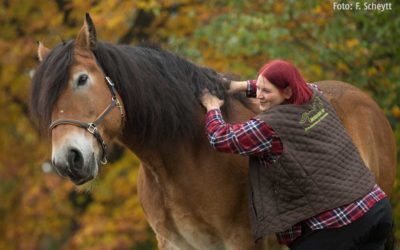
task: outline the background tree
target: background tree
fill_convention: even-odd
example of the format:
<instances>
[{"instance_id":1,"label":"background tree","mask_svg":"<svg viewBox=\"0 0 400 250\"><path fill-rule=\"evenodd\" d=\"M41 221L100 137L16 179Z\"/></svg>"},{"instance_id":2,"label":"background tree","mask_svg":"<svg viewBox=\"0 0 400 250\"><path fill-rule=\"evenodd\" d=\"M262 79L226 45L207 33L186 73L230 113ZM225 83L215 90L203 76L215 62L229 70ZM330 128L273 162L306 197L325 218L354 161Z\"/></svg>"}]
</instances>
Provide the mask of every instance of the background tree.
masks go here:
<instances>
[{"instance_id":1,"label":"background tree","mask_svg":"<svg viewBox=\"0 0 400 250\"><path fill-rule=\"evenodd\" d=\"M90 12L95 22L100 40L116 43L135 44L142 41L152 41L197 63L221 71L241 75L243 79L254 78L258 68L270 59L281 58L294 62L309 82L327 79L343 80L354 84L370 94L379 104L389 118L398 142L400 142L400 58L398 38L400 34L400 6L392 2L391 11L341 11L333 9L333 1L267 1L256 0L252 1L232 0L227 1L173 0L99 1L69 0L40 1L36 0L3 0L0 4L0 110L0 249L155 249L155 238L145 220L137 198L136 181L139 161L133 154L116 146L114 164L103 168L99 178L79 189L53 173L47 162L50 156L50 142L36 131L29 117L28 97L31 71L36 67L36 41L40 40L51 48L63 40L73 39L81 26L85 12ZM400 189L397 181L392 200L396 221L400 221ZM400 228L396 228L397 239L400 239Z\"/></svg>"}]
</instances>

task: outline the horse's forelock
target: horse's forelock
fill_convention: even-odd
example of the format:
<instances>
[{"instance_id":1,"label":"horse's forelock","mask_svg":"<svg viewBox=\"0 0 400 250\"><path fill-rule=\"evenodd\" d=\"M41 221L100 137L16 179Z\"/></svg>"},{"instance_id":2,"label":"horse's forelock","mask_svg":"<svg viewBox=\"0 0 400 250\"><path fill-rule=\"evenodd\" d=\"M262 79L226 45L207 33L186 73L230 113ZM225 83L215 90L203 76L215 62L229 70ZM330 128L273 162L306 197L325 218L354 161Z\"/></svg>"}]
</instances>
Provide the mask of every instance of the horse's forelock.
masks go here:
<instances>
[{"instance_id":1,"label":"horse's forelock","mask_svg":"<svg viewBox=\"0 0 400 250\"><path fill-rule=\"evenodd\" d=\"M31 114L33 119L42 132L46 132L51 121L52 110L58 97L67 85L69 73L68 72L73 60L73 41L68 41L68 42L60 44L53 49L51 51L43 60L36 70L32 80L30 99Z\"/></svg>"}]
</instances>

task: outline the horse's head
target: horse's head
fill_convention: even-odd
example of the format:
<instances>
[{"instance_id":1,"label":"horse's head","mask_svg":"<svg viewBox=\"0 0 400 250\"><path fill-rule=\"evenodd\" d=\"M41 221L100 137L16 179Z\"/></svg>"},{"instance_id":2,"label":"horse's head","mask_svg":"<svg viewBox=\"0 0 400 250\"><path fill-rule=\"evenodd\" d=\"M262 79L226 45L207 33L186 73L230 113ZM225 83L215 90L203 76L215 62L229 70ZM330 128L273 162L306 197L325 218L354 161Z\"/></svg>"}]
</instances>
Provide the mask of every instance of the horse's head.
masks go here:
<instances>
[{"instance_id":1,"label":"horse's head","mask_svg":"<svg viewBox=\"0 0 400 250\"><path fill-rule=\"evenodd\" d=\"M32 116L41 128L52 133L52 158L54 166L62 175L70 177L77 185L95 177L97 173L105 151L103 140L107 144L123 130L124 135L119 137L120 141L139 154L149 155L143 152L169 151L171 146L196 141L204 136L204 111L198 99L205 87L226 101L222 109L229 119L229 97L226 91L228 81L214 70L198 66L174 54L157 47L142 45L138 46L116 45L96 41L96 31L88 14L83 26L75 40L61 44L50 50L40 44L38 52L41 63L34 74L32 82L31 103ZM112 87L105 74L115 82L116 88ZM118 100L123 101L123 107L118 105Z\"/></svg>"},{"instance_id":2,"label":"horse's head","mask_svg":"<svg viewBox=\"0 0 400 250\"><path fill-rule=\"evenodd\" d=\"M97 62L92 50L96 47L96 31L89 15L87 13L85 21L76 39L70 43L71 49L68 55L61 55L62 50L55 48L54 52L39 43L38 56L40 61L42 61L40 73L35 74L33 83L40 86L33 86L32 95L33 115L44 117L38 119L48 128L52 138L52 163L60 175L69 177L75 184L79 185L96 177L100 163L105 161L106 145L121 132L124 120L123 113L123 108L119 101L120 99L111 81L107 79L103 71ZM64 70L60 69L60 58L64 58L70 65L64 65ZM52 124L48 127L50 120Z\"/></svg>"}]
</instances>

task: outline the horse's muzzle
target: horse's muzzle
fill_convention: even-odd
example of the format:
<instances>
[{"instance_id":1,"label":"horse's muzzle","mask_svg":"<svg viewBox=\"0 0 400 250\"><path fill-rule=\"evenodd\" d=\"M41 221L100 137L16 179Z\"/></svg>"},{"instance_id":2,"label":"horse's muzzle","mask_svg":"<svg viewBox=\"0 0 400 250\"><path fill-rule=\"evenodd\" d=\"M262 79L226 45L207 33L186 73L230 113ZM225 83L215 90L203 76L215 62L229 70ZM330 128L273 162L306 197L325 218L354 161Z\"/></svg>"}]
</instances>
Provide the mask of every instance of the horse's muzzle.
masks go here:
<instances>
[{"instance_id":1,"label":"horse's muzzle","mask_svg":"<svg viewBox=\"0 0 400 250\"><path fill-rule=\"evenodd\" d=\"M97 172L97 164L93 153L90 158L85 160L82 153L78 149L74 148L67 149L65 160L61 161L53 161L53 166L61 176L67 177L76 185L81 185L91 180L96 176Z\"/></svg>"}]
</instances>

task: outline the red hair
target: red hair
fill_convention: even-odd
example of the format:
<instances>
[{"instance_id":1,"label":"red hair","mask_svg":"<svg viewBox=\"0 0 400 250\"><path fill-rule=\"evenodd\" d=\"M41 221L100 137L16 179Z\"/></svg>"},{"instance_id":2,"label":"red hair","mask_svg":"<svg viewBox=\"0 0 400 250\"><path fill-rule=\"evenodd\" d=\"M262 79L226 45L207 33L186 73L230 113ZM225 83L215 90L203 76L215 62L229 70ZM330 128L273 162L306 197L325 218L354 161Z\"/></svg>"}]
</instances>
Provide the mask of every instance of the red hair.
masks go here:
<instances>
[{"instance_id":1,"label":"red hair","mask_svg":"<svg viewBox=\"0 0 400 250\"><path fill-rule=\"evenodd\" d=\"M300 105L310 100L313 94L312 90L308 87L306 82L299 72L295 66L288 62L283 60L273 60L264 65L259 71L259 75L264 77L271 83L280 90L282 90L289 86L292 91L292 95L287 102L288 103Z\"/></svg>"}]
</instances>

